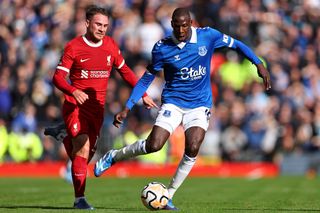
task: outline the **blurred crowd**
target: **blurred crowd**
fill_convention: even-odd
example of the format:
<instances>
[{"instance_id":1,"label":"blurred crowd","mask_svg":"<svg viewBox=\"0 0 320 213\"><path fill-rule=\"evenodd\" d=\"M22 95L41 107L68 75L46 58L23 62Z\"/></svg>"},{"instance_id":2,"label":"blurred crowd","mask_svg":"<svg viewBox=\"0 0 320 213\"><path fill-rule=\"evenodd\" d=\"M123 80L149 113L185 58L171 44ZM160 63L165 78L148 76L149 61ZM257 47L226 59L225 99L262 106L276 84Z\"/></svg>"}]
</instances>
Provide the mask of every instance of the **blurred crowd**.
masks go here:
<instances>
[{"instance_id":1,"label":"blurred crowd","mask_svg":"<svg viewBox=\"0 0 320 213\"><path fill-rule=\"evenodd\" d=\"M138 76L142 75L150 59L152 46L160 39L171 34L171 13L177 7L189 7L192 13L194 26L201 27L208 26L213 27L247 44L264 62L271 74L272 82L272 90L266 93L253 65L233 50L217 50L212 60L211 74L214 103L212 110L211 123L200 153L200 162L235 161L266 161L279 163L284 155L292 153L319 154L320 137L320 0L314 0L224 0L203 0L199 1L183 0L160 1L156 0L98 0L94 1L80 0L0 0L0 161L11 161L62 160L64 156L61 146L42 134L45 126L55 125L62 121L61 113L62 93L53 86L51 80L66 41L85 33L85 9L90 4L96 4L109 10L111 19L108 34L113 37L118 44L128 64ZM146 135L152 126L158 110L146 110L141 103L134 108L122 128L118 129L112 126L113 115L120 110L125 103L131 90L121 79L118 73L114 71L109 81L105 118L98 149L102 153L111 147L120 147ZM167 146L156 157L148 156L140 160L162 163L177 160L182 153L184 140L183 130L179 127L171 137ZM158 76L148 90L149 95L160 104L163 77Z\"/></svg>"}]
</instances>

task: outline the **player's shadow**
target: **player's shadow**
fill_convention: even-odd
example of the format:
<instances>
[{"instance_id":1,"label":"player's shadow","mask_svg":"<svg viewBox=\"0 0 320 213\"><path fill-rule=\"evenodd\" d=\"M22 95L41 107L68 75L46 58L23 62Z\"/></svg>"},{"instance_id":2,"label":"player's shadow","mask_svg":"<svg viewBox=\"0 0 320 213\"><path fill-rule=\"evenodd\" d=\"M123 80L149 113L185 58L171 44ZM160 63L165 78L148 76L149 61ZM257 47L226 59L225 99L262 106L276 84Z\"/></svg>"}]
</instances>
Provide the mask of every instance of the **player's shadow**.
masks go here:
<instances>
[{"instance_id":1,"label":"player's shadow","mask_svg":"<svg viewBox=\"0 0 320 213\"><path fill-rule=\"evenodd\" d=\"M59 210L63 210L63 209L67 210L70 209L70 210L75 208L70 207L66 207L52 206L41 206L25 205L12 205L8 206L2 205L1 204L0 209L25 209L23 208L28 209L48 209L55 210L53 209Z\"/></svg>"},{"instance_id":2,"label":"player's shadow","mask_svg":"<svg viewBox=\"0 0 320 213\"><path fill-rule=\"evenodd\" d=\"M112 210L120 212L139 212L144 211L140 208L141 209L137 208L118 208L102 207L96 207L97 210Z\"/></svg>"},{"instance_id":3,"label":"player's shadow","mask_svg":"<svg viewBox=\"0 0 320 213\"><path fill-rule=\"evenodd\" d=\"M76 210L72 207L68 207L54 206L44 206L26 205L0 205L0 211L1 213L1 209L36 209L53 210ZM95 207L96 210L115 210L121 212L121 211L126 212L141 212L141 209L125 208L119 208L101 207Z\"/></svg>"}]
</instances>

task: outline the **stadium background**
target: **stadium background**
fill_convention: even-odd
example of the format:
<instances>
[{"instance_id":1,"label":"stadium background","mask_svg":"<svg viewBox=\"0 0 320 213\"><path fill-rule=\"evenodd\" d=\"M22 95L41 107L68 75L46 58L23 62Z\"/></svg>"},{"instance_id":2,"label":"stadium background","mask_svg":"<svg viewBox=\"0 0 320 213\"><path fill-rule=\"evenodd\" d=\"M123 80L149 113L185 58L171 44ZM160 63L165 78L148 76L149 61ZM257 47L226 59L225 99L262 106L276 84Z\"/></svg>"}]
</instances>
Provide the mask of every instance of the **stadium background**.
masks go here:
<instances>
[{"instance_id":1,"label":"stadium background","mask_svg":"<svg viewBox=\"0 0 320 213\"><path fill-rule=\"evenodd\" d=\"M212 167L223 165L250 165L254 162L278 168L276 174L305 174L312 178L318 173L320 137L320 16L320 0L296 0L290 1L278 0L255 0L251 1L239 0L166 1L148 0L97 1L55 0L1 0L0 5L0 159L0 170L5 173L14 167L12 163L20 163L31 162L26 170L37 162L42 168L57 162L55 166L63 167L66 156L61 146L42 134L45 126L54 125L61 121L61 104L63 100L63 94L52 86L51 79L65 43L74 37L85 32L84 19L84 9L89 4L94 3L107 8L112 16L108 32L119 44L128 65L140 76L144 71L149 59L152 46L155 42L171 33L170 21L173 8L184 6L191 8L195 26L211 26L246 43L265 61L272 78L272 91L265 93L253 65L234 52L223 50L216 53L212 60L212 89L216 105L212 110L212 119L197 164L206 168L205 172L213 172ZM131 91L118 75L114 72L109 81L105 119L98 149L97 156L112 147L120 147L148 134L157 112L155 110L147 111L141 104L135 107L123 127L119 130L112 126L113 115L121 109ZM155 156L143 156L136 160L144 165L171 165L177 163L183 151L183 130L179 127L172 136L167 146ZM163 80L159 77L153 83L147 92L159 102Z\"/></svg>"}]
</instances>

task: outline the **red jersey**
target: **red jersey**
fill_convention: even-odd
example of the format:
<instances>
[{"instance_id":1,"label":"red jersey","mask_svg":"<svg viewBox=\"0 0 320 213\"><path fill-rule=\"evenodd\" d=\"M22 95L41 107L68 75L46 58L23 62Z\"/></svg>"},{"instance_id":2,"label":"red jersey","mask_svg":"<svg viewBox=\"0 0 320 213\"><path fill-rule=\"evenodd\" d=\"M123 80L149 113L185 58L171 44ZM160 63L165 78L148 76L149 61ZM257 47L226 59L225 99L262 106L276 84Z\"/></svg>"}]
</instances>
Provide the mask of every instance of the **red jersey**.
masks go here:
<instances>
[{"instance_id":1,"label":"red jersey","mask_svg":"<svg viewBox=\"0 0 320 213\"><path fill-rule=\"evenodd\" d=\"M116 68L124 79L126 81L132 86L136 85L137 80L134 74L126 65L123 57L118 47L113 39L107 36L105 36L103 40L95 44L88 41L83 35L72 40L66 44L65 49L60 62L57 68L55 75L60 72L65 72L62 74L69 74L69 78L71 82L71 85L65 86L66 81L63 82L59 79L54 81L55 85L65 93L66 101L76 104L76 101L72 95L72 93L75 89L79 89L85 92L89 97L86 104L93 105L91 104L104 106L108 81L112 67Z\"/></svg>"}]
</instances>

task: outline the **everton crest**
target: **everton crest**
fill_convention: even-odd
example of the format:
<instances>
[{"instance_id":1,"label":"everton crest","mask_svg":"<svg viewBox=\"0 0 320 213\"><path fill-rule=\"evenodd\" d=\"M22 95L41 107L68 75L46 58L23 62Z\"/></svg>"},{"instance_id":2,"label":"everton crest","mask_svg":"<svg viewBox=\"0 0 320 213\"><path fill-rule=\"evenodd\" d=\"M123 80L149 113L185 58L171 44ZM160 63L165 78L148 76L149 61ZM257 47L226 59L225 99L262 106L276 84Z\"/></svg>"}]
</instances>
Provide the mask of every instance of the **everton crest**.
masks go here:
<instances>
[{"instance_id":1,"label":"everton crest","mask_svg":"<svg viewBox=\"0 0 320 213\"><path fill-rule=\"evenodd\" d=\"M205 56L207 52L206 46L200 46L198 49L198 54L201 56Z\"/></svg>"},{"instance_id":2,"label":"everton crest","mask_svg":"<svg viewBox=\"0 0 320 213\"><path fill-rule=\"evenodd\" d=\"M171 115L171 111L167 110L165 110L163 114L164 117L170 117Z\"/></svg>"}]
</instances>

